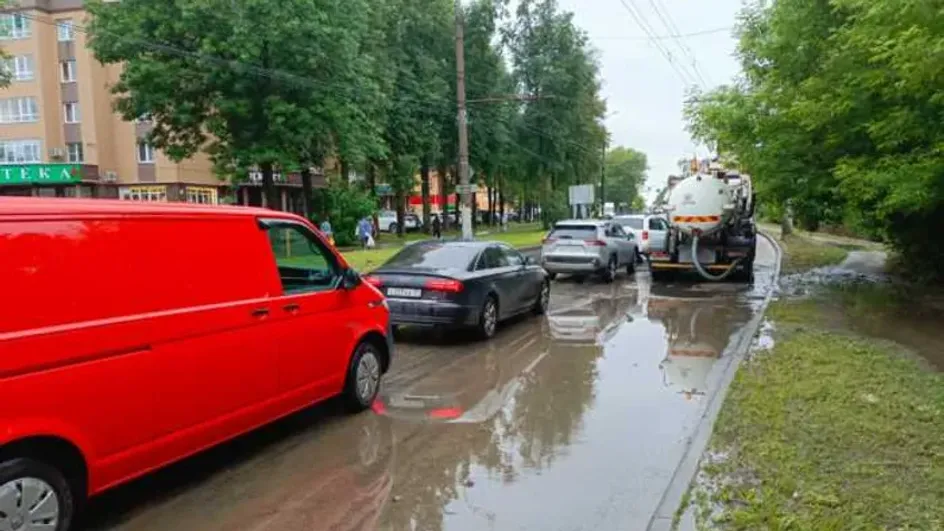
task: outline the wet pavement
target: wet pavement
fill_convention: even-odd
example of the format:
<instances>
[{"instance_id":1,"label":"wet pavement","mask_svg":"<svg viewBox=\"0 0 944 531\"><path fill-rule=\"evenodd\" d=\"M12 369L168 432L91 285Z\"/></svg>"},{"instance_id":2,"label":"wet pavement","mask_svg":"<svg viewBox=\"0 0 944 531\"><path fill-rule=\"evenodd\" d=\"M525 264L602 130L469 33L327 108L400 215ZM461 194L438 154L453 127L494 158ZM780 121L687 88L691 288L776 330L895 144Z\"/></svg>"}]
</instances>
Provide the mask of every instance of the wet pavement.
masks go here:
<instances>
[{"instance_id":1,"label":"wet pavement","mask_svg":"<svg viewBox=\"0 0 944 531\"><path fill-rule=\"evenodd\" d=\"M774 251L766 241L759 246L754 285L710 284L688 279L653 285L645 268L612 284L555 281L549 315L508 322L490 342L476 342L460 336L439 336L406 330L398 344L398 356L373 411L347 418L332 401L114 491L95 501L87 514L88 530L451 530L516 529L569 530L646 529L731 358L728 346L735 344L772 284Z\"/></svg>"}]
</instances>

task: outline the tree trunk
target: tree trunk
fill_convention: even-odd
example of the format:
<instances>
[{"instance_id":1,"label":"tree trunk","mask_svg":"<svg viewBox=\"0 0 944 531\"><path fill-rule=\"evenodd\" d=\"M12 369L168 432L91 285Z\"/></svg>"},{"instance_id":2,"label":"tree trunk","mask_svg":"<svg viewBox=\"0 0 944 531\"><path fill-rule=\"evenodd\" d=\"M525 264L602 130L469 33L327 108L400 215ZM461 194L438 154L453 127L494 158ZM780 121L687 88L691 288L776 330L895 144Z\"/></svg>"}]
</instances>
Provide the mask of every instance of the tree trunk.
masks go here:
<instances>
[{"instance_id":1,"label":"tree trunk","mask_svg":"<svg viewBox=\"0 0 944 531\"><path fill-rule=\"evenodd\" d=\"M303 194L303 214L305 218L311 220L313 215L313 188L311 167L306 165L302 169L301 173Z\"/></svg>"},{"instance_id":2,"label":"tree trunk","mask_svg":"<svg viewBox=\"0 0 944 531\"><path fill-rule=\"evenodd\" d=\"M376 190L376 167L373 161L368 161L367 168L367 177L369 190L369 194L373 201L374 210L371 217L375 235L379 235L379 230L378 213L379 203Z\"/></svg>"},{"instance_id":3,"label":"tree trunk","mask_svg":"<svg viewBox=\"0 0 944 531\"><path fill-rule=\"evenodd\" d=\"M404 217L405 213L404 202L404 192L401 190L396 190L395 194L397 225L397 236L402 238L404 234Z\"/></svg>"},{"instance_id":4,"label":"tree trunk","mask_svg":"<svg viewBox=\"0 0 944 531\"><path fill-rule=\"evenodd\" d=\"M444 165L440 165L437 169L440 181L439 182L439 190L441 198L440 202L442 210L441 214L442 229L444 232L449 230L450 224L450 217L448 214L448 198L449 200L448 185L449 181L448 176L448 168Z\"/></svg>"},{"instance_id":5,"label":"tree trunk","mask_svg":"<svg viewBox=\"0 0 944 531\"><path fill-rule=\"evenodd\" d=\"M783 213L781 217L781 238L791 235L793 232L792 211L792 207L789 201L784 204Z\"/></svg>"},{"instance_id":6,"label":"tree trunk","mask_svg":"<svg viewBox=\"0 0 944 531\"><path fill-rule=\"evenodd\" d=\"M487 205L488 225L493 227L494 223L494 206L493 193L494 189L491 187L487 187Z\"/></svg>"},{"instance_id":7,"label":"tree trunk","mask_svg":"<svg viewBox=\"0 0 944 531\"><path fill-rule=\"evenodd\" d=\"M262 179L263 193L266 199L267 204L267 208L274 210L279 210L281 205L279 194L274 182L274 170L272 162L263 162L260 167L262 174Z\"/></svg>"},{"instance_id":8,"label":"tree trunk","mask_svg":"<svg viewBox=\"0 0 944 531\"><path fill-rule=\"evenodd\" d=\"M505 205L504 188L504 184L503 180L499 177L498 186L498 207L499 211L498 214L500 220L503 220L505 216Z\"/></svg>"},{"instance_id":9,"label":"tree trunk","mask_svg":"<svg viewBox=\"0 0 944 531\"><path fill-rule=\"evenodd\" d=\"M422 217L423 231L428 234L431 232L430 216L431 212L430 201L430 168L428 162L424 162L421 168L421 183L422 205Z\"/></svg>"}]
</instances>

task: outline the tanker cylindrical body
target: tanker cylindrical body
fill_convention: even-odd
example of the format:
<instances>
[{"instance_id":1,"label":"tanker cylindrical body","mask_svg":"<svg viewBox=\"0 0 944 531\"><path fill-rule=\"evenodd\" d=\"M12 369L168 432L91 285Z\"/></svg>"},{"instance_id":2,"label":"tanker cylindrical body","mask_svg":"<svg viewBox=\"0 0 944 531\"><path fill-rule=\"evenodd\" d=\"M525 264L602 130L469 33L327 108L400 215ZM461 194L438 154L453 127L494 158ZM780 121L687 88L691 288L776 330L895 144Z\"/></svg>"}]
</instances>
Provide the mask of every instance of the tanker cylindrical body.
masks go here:
<instances>
[{"instance_id":1,"label":"tanker cylindrical body","mask_svg":"<svg viewBox=\"0 0 944 531\"><path fill-rule=\"evenodd\" d=\"M725 207L731 203L731 190L724 180L707 175L695 175L687 178L677 183L672 189L669 195L667 205L671 224L684 234L691 234L696 231L705 234L717 231L725 221Z\"/></svg>"}]
</instances>

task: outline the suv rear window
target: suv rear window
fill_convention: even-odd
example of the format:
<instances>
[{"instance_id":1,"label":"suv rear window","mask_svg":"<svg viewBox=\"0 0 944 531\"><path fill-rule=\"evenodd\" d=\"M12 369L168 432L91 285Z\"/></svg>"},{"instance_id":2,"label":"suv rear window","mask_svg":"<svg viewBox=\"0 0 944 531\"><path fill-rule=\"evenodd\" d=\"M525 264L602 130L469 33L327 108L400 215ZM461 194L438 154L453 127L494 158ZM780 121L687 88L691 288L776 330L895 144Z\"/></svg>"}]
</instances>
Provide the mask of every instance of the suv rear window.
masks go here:
<instances>
[{"instance_id":1,"label":"suv rear window","mask_svg":"<svg viewBox=\"0 0 944 531\"><path fill-rule=\"evenodd\" d=\"M555 239L591 239L597 237L597 226L593 225L557 225L549 235L548 238Z\"/></svg>"}]
</instances>

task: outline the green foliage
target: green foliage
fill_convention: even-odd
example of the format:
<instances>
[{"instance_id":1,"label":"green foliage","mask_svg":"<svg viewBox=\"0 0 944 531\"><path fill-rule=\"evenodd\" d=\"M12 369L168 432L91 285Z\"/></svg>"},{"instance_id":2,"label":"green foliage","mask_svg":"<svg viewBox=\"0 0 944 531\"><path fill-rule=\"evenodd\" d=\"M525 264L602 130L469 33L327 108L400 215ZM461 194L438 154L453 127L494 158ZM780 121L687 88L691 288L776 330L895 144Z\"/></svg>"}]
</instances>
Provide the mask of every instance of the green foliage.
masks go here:
<instances>
[{"instance_id":1,"label":"green foliage","mask_svg":"<svg viewBox=\"0 0 944 531\"><path fill-rule=\"evenodd\" d=\"M336 245L341 246L347 246L356 243L355 231L358 221L373 214L376 208L373 199L366 191L345 182L331 182L327 189L322 189L315 192L319 197L319 204L323 205L323 209L332 226ZM319 224L321 219L316 220Z\"/></svg>"},{"instance_id":2,"label":"green foliage","mask_svg":"<svg viewBox=\"0 0 944 531\"><path fill-rule=\"evenodd\" d=\"M888 0L783 0L775 3L757 2L747 7L741 16L739 55L745 76L736 85L693 97L685 109L693 136L715 143L719 152L733 153L744 168L755 176L759 195L763 201L782 204L789 200L801 226L812 229L824 224L852 223L854 231L883 237L893 244L907 264L929 277L944 278L944 240L936 236L944 226L944 135L942 81L938 73L944 68L944 21L935 0L900 2Z\"/></svg>"},{"instance_id":3,"label":"green foliage","mask_svg":"<svg viewBox=\"0 0 944 531\"><path fill-rule=\"evenodd\" d=\"M646 155L631 148L617 147L607 152L605 161L606 171L606 198L618 204L626 203L633 209L639 208L640 193L645 182L648 168Z\"/></svg>"}]
</instances>

